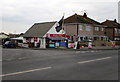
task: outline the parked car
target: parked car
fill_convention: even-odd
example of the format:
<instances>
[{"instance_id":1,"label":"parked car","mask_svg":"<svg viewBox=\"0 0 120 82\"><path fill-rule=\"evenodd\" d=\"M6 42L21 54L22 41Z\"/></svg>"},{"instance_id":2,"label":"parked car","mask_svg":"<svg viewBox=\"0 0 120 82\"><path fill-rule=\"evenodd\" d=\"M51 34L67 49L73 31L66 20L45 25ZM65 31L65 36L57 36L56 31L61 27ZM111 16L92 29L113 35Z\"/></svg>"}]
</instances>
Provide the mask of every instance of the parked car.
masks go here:
<instances>
[{"instance_id":1,"label":"parked car","mask_svg":"<svg viewBox=\"0 0 120 82\"><path fill-rule=\"evenodd\" d=\"M3 48L16 48L17 46L15 42L10 41L6 41L3 45Z\"/></svg>"}]
</instances>

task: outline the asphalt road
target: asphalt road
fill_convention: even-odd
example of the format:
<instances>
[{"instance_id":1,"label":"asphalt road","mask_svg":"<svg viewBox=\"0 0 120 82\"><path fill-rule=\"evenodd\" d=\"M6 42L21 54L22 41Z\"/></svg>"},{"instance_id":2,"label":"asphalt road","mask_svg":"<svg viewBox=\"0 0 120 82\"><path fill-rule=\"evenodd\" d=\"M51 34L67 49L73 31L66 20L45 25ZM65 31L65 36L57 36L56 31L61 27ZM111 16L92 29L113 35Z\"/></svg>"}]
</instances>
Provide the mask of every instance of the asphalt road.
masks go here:
<instances>
[{"instance_id":1,"label":"asphalt road","mask_svg":"<svg viewBox=\"0 0 120 82\"><path fill-rule=\"evenodd\" d=\"M118 80L118 50L107 50L101 51L103 50L95 51L74 51L56 50L39 50L21 49L3 49L3 66L2 64L3 73L0 77L2 77L4 81L5 80Z\"/></svg>"}]
</instances>

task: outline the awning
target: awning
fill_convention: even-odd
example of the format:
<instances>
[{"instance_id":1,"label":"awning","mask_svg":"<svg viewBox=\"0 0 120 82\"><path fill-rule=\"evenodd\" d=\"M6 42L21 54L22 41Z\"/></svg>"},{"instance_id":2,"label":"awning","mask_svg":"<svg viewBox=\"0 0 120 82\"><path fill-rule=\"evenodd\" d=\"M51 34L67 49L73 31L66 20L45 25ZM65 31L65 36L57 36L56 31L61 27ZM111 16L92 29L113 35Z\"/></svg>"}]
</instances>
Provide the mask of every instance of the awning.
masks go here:
<instances>
[{"instance_id":1,"label":"awning","mask_svg":"<svg viewBox=\"0 0 120 82\"><path fill-rule=\"evenodd\" d=\"M47 39L56 40L67 40L67 38L63 37L50 37Z\"/></svg>"}]
</instances>

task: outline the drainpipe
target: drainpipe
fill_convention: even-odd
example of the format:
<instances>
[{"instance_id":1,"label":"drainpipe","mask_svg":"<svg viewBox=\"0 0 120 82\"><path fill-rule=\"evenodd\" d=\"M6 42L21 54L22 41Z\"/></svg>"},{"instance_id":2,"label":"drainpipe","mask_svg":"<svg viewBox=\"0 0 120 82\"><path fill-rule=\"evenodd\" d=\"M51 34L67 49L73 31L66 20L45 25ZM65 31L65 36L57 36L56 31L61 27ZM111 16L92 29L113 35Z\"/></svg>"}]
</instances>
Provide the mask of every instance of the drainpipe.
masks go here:
<instances>
[{"instance_id":1,"label":"drainpipe","mask_svg":"<svg viewBox=\"0 0 120 82\"><path fill-rule=\"evenodd\" d=\"M77 23L77 41L78 39L79 31L79 27Z\"/></svg>"},{"instance_id":2,"label":"drainpipe","mask_svg":"<svg viewBox=\"0 0 120 82\"><path fill-rule=\"evenodd\" d=\"M114 41L115 33L115 28L113 26L113 39Z\"/></svg>"}]
</instances>

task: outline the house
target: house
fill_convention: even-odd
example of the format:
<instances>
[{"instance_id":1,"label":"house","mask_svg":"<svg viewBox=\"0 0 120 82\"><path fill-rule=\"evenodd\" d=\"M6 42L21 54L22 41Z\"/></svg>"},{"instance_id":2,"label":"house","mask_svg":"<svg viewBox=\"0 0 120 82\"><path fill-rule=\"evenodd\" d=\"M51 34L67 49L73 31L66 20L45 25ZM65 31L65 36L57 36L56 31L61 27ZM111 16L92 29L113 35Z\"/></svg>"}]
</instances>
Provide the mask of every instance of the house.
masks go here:
<instances>
[{"instance_id":1,"label":"house","mask_svg":"<svg viewBox=\"0 0 120 82\"><path fill-rule=\"evenodd\" d=\"M105 41L109 38L106 36L105 35L105 31L104 26L100 23L88 17L86 13L83 14L85 15L81 15L75 14L69 17L64 20L65 21L64 28L64 29L66 33L67 34L71 36L71 40L76 41L76 40L80 41L91 40L95 41L99 41L99 43L101 46L104 42ZM100 43L101 40L101 44Z\"/></svg>"},{"instance_id":2,"label":"house","mask_svg":"<svg viewBox=\"0 0 120 82\"><path fill-rule=\"evenodd\" d=\"M10 33L8 34L8 38L13 38L20 37L20 34L16 34Z\"/></svg>"},{"instance_id":3,"label":"house","mask_svg":"<svg viewBox=\"0 0 120 82\"><path fill-rule=\"evenodd\" d=\"M2 32L0 34L0 45L2 45L4 40L4 39L8 38L8 35Z\"/></svg>"},{"instance_id":4,"label":"house","mask_svg":"<svg viewBox=\"0 0 120 82\"><path fill-rule=\"evenodd\" d=\"M2 38L8 38L8 35L2 32L0 34L0 38L4 39Z\"/></svg>"},{"instance_id":5,"label":"house","mask_svg":"<svg viewBox=\"0 0 120 82\"><path fill-rule=\"evenodd\" d=\"M106 26L105 29L105 35L109 37L109 40L116 41L120 41L120 24L116 22L118 21L116 19L114 20L107 20L101 23Z\"/></svg>"}]
</instances>

